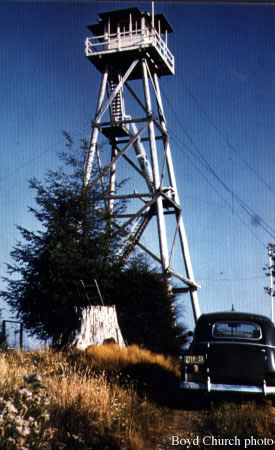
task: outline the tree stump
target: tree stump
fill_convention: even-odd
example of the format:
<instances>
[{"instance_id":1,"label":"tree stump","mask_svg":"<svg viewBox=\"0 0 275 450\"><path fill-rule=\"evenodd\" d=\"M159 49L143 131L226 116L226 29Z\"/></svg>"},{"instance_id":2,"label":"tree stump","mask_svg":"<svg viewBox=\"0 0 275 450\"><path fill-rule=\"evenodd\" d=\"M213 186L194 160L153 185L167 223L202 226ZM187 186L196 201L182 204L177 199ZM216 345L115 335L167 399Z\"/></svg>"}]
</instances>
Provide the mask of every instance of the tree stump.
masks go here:
<instances>
[{"instance_id":1,"label":"tree stump","mask_svg":"<svg viewBox=\"0 0 275 450\"><path fill-rule=\"evenodd\" d=\"M111 306L90 306L81 309L81 320L80 329L76 333L73 343L79 350L84 350L91 345L101 345L105 342L115 342L121 346L125 346L121 331L118 323L115 305Z\"/></svg>"}]
</instances>

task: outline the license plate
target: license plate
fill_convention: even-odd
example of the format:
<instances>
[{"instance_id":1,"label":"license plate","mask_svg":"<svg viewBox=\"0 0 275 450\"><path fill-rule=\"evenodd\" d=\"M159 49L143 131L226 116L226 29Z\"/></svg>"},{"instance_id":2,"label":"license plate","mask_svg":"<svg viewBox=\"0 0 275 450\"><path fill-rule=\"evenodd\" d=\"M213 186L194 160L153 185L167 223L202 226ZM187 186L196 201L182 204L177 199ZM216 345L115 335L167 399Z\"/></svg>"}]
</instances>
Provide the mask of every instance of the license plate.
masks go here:
<instances>
[{"instance_id":1,"label":"license plate","mask_svg":"<svg viewBox=\"0 0 275 450\"><path fill-rule=\"evenodd\" d=\"M204 356L202 355L187 355L185 356L184 357L184 363L187 364L204 364Z\"/></svg>"}]
</instances>

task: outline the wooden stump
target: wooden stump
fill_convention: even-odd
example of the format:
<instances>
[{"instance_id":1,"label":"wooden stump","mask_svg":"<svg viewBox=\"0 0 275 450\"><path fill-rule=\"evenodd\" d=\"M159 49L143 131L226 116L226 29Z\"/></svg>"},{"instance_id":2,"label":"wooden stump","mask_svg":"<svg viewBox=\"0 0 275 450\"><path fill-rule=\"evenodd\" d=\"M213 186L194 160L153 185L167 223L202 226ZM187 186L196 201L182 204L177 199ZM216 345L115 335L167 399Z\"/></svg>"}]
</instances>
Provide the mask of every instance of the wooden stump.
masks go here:
<instances>
[{"instance_id":1,"label":"wooden stump","mask_svg":"<svg viewBox=\"0 0 275 450\"><path fill-rule=\"evenodd\" d=\"M121 346L125 346L121 331L118 323L115 305L111 306L91 306L81 309L81 321L80 328L76 333L73 343L78 349L85 350L90 345L96 344L97 345L101 345L105 342L115 342Z\"/></svg>"}]
</instances>

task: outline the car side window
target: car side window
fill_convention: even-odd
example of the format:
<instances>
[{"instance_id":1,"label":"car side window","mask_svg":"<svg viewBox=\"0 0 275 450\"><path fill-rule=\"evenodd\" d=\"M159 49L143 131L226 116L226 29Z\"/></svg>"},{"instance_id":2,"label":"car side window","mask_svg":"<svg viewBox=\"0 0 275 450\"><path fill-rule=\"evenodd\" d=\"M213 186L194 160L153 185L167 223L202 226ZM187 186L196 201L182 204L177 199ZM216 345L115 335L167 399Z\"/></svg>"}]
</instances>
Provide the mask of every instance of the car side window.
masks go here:
<instances>
[{"instance_id":1,"label":"car side window","mask_svg":"<svg viewBox=\"0 0 275 450\"><path fill-rule=\"evenodd\" d=\"M212 331L212 336L215 338L245 339L260 340L262 337L262 332L261 328L258 324L250 322L230 321L220 321L213 324Z\"/></svg>"}]
</instances>

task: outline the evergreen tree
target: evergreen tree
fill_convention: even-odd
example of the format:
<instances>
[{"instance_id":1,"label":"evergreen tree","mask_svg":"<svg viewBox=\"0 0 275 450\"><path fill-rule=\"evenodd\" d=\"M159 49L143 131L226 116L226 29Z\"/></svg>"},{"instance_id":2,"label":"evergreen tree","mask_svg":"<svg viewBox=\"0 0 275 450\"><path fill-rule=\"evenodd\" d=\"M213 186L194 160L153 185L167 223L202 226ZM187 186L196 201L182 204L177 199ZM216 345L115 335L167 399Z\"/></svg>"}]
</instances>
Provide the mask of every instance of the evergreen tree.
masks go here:
<instances>
[{"instance_id":1,"label":"evergreen tree","mask_svg":"<svg viewBox=\"0 0 275 450\"><path fill-rule=\"evenodd\" d=\"M89 286L95 278L99 283L106 305L116 305L122 334L129 344L135 343L153 351L174 354L180 353L183 329L175 325L175 313L173 309L173 297L167 293L166 283L160 274L150 270L143 257L133 258L126 268L122 266L117 256L122 236L114 235L111 227L106 227L109 217L105 202L106 196L102 186L83 188L83 178L89 143L83 139L81 149L76 149L70 136L65 132L67 148L60 156L65 166L56 171L49 171L43 184L34 178L30 180L30 188L35 191L36 208L29 208L40 224L40 231L30 231L18 225L23 241L18 243L11 253L14 263L8 266L7 289L1 294L24 325L27 330L43 339L50 339L53 345L66 345L79 325L79 316L76 311L76 307L84 307L94 303L98 304L99 298L94 302L91 293L86 297L82 282ZM121 204L120 211L125 207Z\"/></svg>"},{"instance_id":2,"label":"evergreen tree","mask_svg":"<svg viewBox=\"0 0 275 450\"><path fill-rule=\"evenodd\" d=\"M133 258L127 268L117 274L112 287L111 300L116 304L119 322L123 333L124 339L130 344L137 344L152 351L176 356L182 354L182 345L186 342L185 329L181 326L176 324L176 313L174 309L174 296L167 293L167 286L162 274L156 272L150 269L144 257Z\"/></svg>"},{"instance_id":3,"label":"evergreen tree","mask_svg":"<svg viewBox=\"0 0 275 450\"><path fill-rule=\"evenodd\" d=\"M102 286L108 285L113 273L121 269L116 259L116 252L120 237L113 238L110 232L107 239L105 226L107 213L104 202L104 193L97 187L83 189L83 173L88 147L85 139L79 150L75 149L70 136L66 134L67 151L60 156L71 170L62 169L48 172L44 185L35 178L30 180L30 188L36 192L36 208L29 208L41 225L38 232L30 231L18 226L24 242L18 242L11 253L14 263L8 266L9 277L5 278L8 288L2 295L28 330L43 339L51 339L54 344L67 342L72 332L78 325L78 317L75 306L86 306L89 302L84 293L81 281L89 285L94 278L99 279Z\"/></svg>"}]
</instances>

